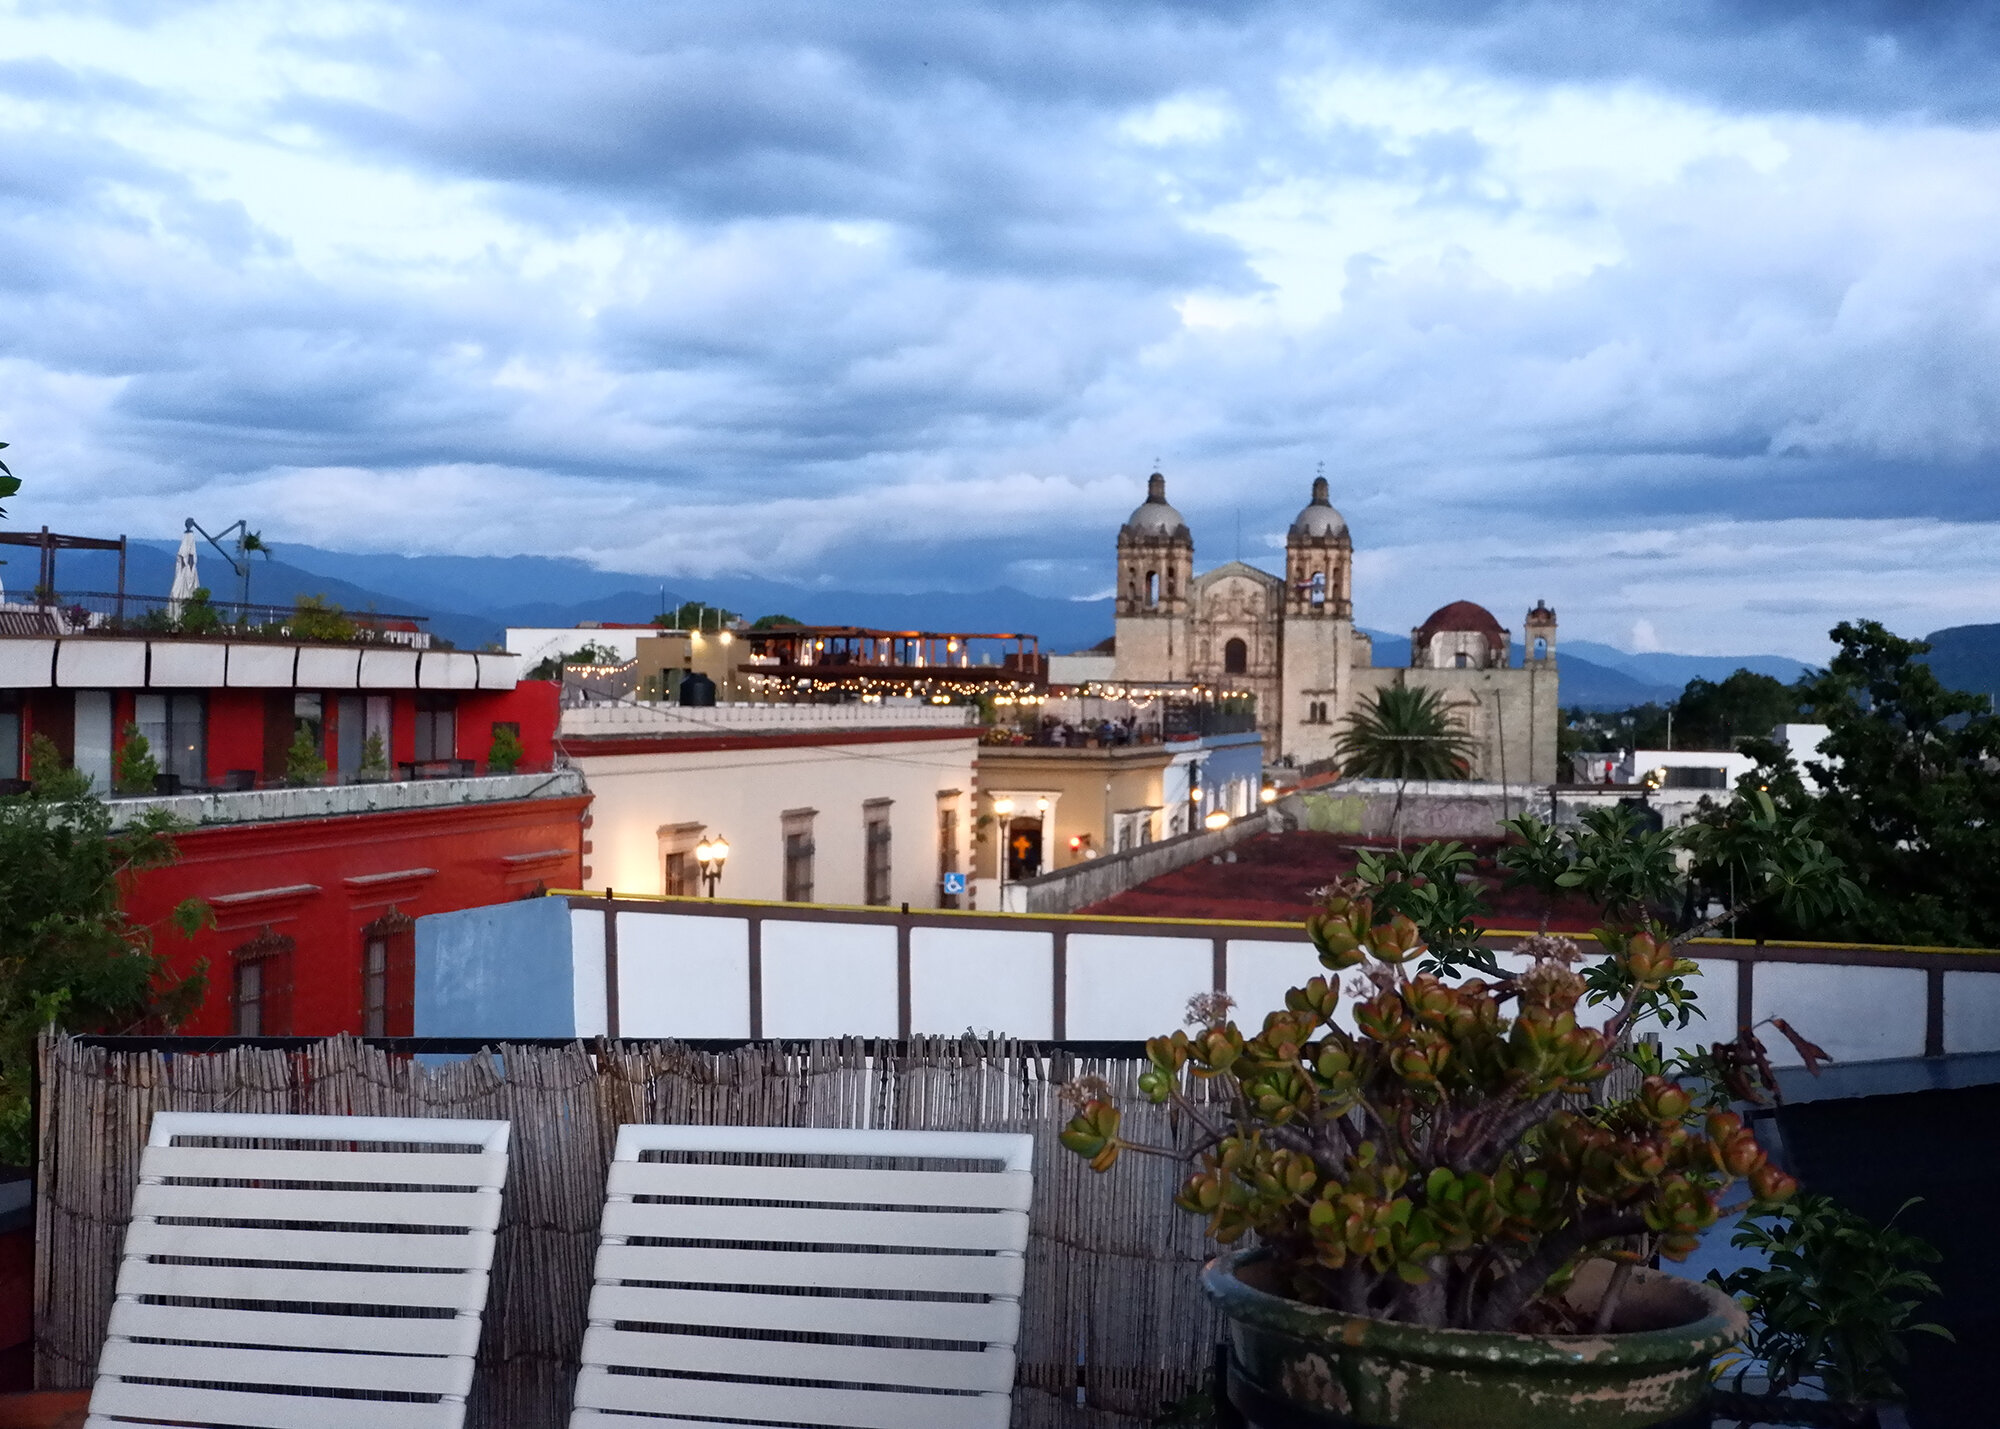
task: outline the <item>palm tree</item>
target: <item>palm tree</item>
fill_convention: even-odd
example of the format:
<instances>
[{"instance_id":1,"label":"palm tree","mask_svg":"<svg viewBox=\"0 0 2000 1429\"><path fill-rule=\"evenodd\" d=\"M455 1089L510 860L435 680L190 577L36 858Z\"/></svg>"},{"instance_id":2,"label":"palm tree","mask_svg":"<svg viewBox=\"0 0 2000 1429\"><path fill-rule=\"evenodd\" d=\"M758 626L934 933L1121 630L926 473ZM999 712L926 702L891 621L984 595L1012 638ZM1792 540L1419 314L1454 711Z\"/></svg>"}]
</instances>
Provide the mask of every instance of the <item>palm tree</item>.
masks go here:
<instances>
[{"instance_id":1,"label":"palm tree","mask_svg":"<svg viewBox=\"0 0 2000 1429\"><path fill-rule=\"evenodd\" d=\"M1401 846L1400 818L1405 786L1409 780L1452 780L1469 778L1473 740L1453 721L1437 691L1394 685L1382 688L1352 715L1335 748L1343 773L1351 777L1396 779L1398 784L1391 829Z\"/></svg>"}]
</instances>

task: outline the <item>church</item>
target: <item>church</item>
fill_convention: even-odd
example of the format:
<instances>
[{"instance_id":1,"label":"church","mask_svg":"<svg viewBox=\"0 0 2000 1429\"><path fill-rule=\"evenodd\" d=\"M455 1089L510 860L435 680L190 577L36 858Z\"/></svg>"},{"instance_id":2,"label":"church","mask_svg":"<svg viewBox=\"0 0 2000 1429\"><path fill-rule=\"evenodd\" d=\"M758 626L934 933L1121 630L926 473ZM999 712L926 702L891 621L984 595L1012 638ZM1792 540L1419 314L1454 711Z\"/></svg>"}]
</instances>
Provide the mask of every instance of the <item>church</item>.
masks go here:
<instances>
[{"instance_id":1,"label":"church","mask_svg":"<svg viewBox=\"0 0 2000 1429\"><path fill-rule=\"evenodd\" d=\"M1165 477L1156 471L1149 478L1147 497L1118 532L1114 651L1116 679L1126 686L1186 686L1253 695L1268 760L1302 766L1335 760L1335 746L1349 716L1387 685L1435 689L1473 743L1471 778L1516 783L1553 783L1556 779L1558 709L1555 612L1540 602L1524 618L1523 662L1514 665L1511 633L1483 606L1462 599L1444 605L1412 632L1409 666L1376 666L1369 634L1355 627L1351 596L1352 540L1345 520L1331 504L1325 477L1314 480L1310 499L1288 529L1284 578L1237 560L1194 575L1194 539L1182 515L1167 501Z\"/></svg>"}]
</instances>

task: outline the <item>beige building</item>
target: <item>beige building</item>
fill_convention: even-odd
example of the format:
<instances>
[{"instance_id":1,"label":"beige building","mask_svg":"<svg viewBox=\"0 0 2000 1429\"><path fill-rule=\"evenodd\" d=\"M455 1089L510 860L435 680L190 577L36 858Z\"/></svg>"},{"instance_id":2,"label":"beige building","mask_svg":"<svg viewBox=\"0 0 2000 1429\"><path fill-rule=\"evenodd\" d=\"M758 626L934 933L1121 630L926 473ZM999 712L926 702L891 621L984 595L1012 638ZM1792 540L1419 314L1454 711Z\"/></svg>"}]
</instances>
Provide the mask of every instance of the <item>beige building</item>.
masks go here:
<instances>
[{"instance_id":1,"label":"beige building","mask_svg":"<svg viewBox=\"0 0 2000 1429\"><path fill-rule=\"evenodd\" d=\"M1358 707L1386 684L1436 689L1474 742L1471 777L1522 782L1555 782L1558 717L1555 613L1541 603L1526 615L1523 664L1511 664L1511 636L1486 609L1466 600L1447 604L1413 632L1409 667L1376 667L1369 637L1353 624L1351 536L1321 477L1288 532L1284 578L1235 560L1195 576L1193 538L1185 520L1166 500L1164 476L1156 472L1149 479L1148 496L1118 533L1114 679L1125 685L1185 685L1254 695L1269 758L1303 764L1332 760L1344 724Z\"/></svg>"},{"instance_id":2,"label":"beige building","mask_svg":"<svg viewBox=\"0 0 2000 1429\"><path fill-rule=\"evenodd\" d=\"M1166 773L1176 756L1172 746L1155 743L1112 747L986 746L979 750L978 824L972 864L980 909L998 907L996 851L1004 834L1010 883L1066 866L1088 857L1118 852L1167 836ZM996 805L1004 801L1008 811L996 815Z\"/></svg>"},{"instance_id":3,"label":"beige building","mask_svg":"<svg viewBox=\"0 0 2000 1429\"><path fill-rule=\"evenodd\" d=\"M931 908L964 904L943 892L944 874L963 872L970 850L977 728L888 724L869 728L870 706L851 706L851 727L783 727L784 707L769 707L754 729L721 728L733 717L747 723L758 709L695 711L713 723L668 724L673 712L629 711L630 729L610 725L594 710L565 711L564 748L586 777L593 799L584 861L588 886L634 893L696 896L703 891L696 851L705 839L721 838L729 846L716 896L738 899ZM804 707L798 718L824 720L830 707Z\"/></svg>"}]
</instances>

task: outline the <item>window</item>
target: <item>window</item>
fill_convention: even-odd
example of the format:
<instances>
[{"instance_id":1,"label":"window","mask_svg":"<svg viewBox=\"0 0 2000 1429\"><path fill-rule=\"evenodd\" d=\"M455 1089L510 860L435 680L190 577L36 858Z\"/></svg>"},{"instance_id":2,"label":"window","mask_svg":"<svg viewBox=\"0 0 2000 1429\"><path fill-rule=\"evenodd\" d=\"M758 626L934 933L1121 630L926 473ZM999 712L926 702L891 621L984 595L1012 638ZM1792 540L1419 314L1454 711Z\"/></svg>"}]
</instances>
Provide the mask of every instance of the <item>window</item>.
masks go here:
<instances>
[{"instance_id":1,"label":"window","mask_svg":"<svg viewBox=\"0 0 2000 1429\"><path fill-rule=\"evenodd\" d=\"M1548 645L1545 637L1537 637L1534 642L1534 659L1543 660L1547 658Z\"/></svg>"},{"instance_id":2,"label":"window","mask_svg":"<svg viewBox=\"0 0 2000 1429\"><path fill-rule=\"evenodd\" d=\"M1226 643L1224 649L1224 672L1230 674L1244 674L1247 670L1247 644L1242 638L1231 638Z\"/></svg>"},{"instance_id":3,"label":"window","mask_svg":"<svg viewBox=\"0 0 2000 1429\"><path fill-rule=\"evenodd\" d=\"M393 909L363 929L361 1030L364 1036L407 1036L413 1033L414 971L413 920Z\"/></svg>"},{"instance_id":4,"label":"window","mask_svg":"<svg viewBox=\"0 0 2000 1429\"><path fill-rule=\"evenodd\" d=\"M891 800L869 800L864 806L864 902L872 907L890 903L891 867L891 831L890 816Z\"/></svg>"},{"instance_id":5,"label":"window","mask_svg":"<svg viewBox=\"0 0 2000 1429\"><path fill-rule=\"evenodd\" d=\"M783 897L785 902L808 903L814 900L814 856L813 821L815 809L787 810L781 817L783 844Z\"/></svg>"},{"instance_id":6,"label":"window","mask_svg":"<svg viewBox=\"0 0 2000 1429\"><path fill-rule=\"evenodd\" d=\"M1472 663L1470 654L1464 651L1460 651L1455 655L1454 664L1456 668L1470 668Z\"/></svg>"},{"instance_id":7,"label":"window","mask_svg":"<svg viewBox=\"0 0 2000 1429\"><path fill-rule=\"evenodd\" d=\"M441 692L420 692L416 697L414 760L420 763L447 760L456 758L455 695Z\"/></svg>"},{"instance_id":8,"label":"window","mask_svg":"<svg viewBox=\"0 0 2000 1429\"><path fill-rule=\"evenodd\" d=\"M1160 574L1156 571L1147 573L1146 580L1146 602L1148 606L1155 606L1159 603L1160 595Z\"/></svg>"},{"instance_id":9,"label":"window","mask_svg":"<svg viewBox=\"0 0 2000 1429\"><path fill-rule=\"evenodd\" d=\"M1328 706L1326 701L1310 701L1307 706L1307 711L1304 722L1310 724L1324 724L1328 722Z\"/></svg>"},{"instance_id":10,"label":"window","mask_svg":"<svg viewBox=\"0 0 2000 1429\"><path fill-rule=\"evenodd\" d=\"M941 796L938 811L938 862L939 886L941 891L948 876L959 872L957 790ZM960 907L960 894L940 891L939 907L953 909Z\"/></svg>"},{"instance_id":11,"label":"window","mask_svg":"<svg viewBox=\"0 0 2000 1429\"><path fill-rule=\"evenodd\" d=\"M663 873L662 890L667 896L697 897L701 891L700 865L694 854L707 828L701 822L683 822L659 827L658 834Z\"/></svg>"},{"instance_id":12,"label":"window","mask_svg":"<svg viewBox=\"0 0 2000 1429\"><path fill-rule=\"evenodd\" d=\"M342 782L351 781L357 776L362 762L367 729L366 713L369 697L357 695L342 695L335 702L335 731L334 735L335 757L330 761Z\"/></svg>"},{"instance_id":13,"label":"window","mask_svg":"<svg viewBox=\"0 0 2000 1429\"><path fill-rule=\"evenodd\" d=\"M291 1028L290 1003L293 939L273 933L267 926L258 936L232 950L231 1004L234 1033L240 1036L289 1035Z\"/></svg>"},{"instance_id":14,"label":"window","mask_svg":"<svg viewBox=\"0 0 2000 1429\"><path fill-rule=\"evenodd\" d=\"M17 692L0 690L0 781L23 777L22 727L19 696Z\"/></svg>"},{"instance_id":15,"label":"window","mask_svg":"<svg viewBox=\"0 0 2000 1429\"><path fill-rule=\"evenodd\" d=\"M1309 587L1309 604L1314 607L1320 607L1325 604L1327 588L1327 578L1325 572L1314 572L1311 577Z\"/></svg>"},{"instance_id":16,"label":"window","mask_svg":"<svg viewBox=\"0 0 2000 1429\"><path fill-rule=\"evenodd\" d=\"M142 693L135 696L135 720L161 773L177 777L183 787L198 788L206 785L205 699L199 692L162 694Z\"/></svg>"}]
</instances>

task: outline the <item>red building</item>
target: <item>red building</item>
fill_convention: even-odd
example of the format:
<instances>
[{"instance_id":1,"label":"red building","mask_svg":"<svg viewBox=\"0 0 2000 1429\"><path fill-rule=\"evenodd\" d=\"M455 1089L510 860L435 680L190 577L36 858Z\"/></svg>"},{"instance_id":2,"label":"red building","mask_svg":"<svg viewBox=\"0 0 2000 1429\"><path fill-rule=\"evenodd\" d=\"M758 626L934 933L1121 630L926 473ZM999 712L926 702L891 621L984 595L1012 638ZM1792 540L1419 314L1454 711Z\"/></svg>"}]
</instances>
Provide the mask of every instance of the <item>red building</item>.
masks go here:
<instances>
[{"instance_id":1,"label":"red building","mask_svg":"<svg viewBox=\"0 0 2000 1429\"><path fill-rule=\"evenodd\" d=\"M281 629L192 637L155 618L145 630L48 608L0 606L0 789L27 776L32 737L45 734L65 760L108 792L130 731L143 733L160 773L152 794L113 800L119 820L162 806L186 824L177 864L137 876L127 898L134 917L156 925L183 899L201 897L216 911L216 926L189 941L163 928L156 944L183 973L207 961L208 996L185 1032L279 1035L409 1031L412 921L417 915L491 904L581 882L588 795L575 771L552 772L560 699L556 683L519 681L515 655L432 649L422 631L378 621L341 640L293 640ZM518 740L521 757L512 772L493 772L490 760L503 727ZM295 750L312 749L327 767L318 781L297 780Z\"/></svg>"},{"instance_id":2,"label":"red building","mask_svg":"<svg viewBox=\"0 0 2000 1429\"><path fill-rule=\"evenodd\" d=\"M183 974L206 960L209 992L199 1012L179 1030L192 1034L324 1035L339 1032L407 1036L411 1030L414 917L535 896L548 887L580 887L587 796L579 773L567 772L274 791L292 816L269 817L268 794L223 794L205 803L258 802L244 823L208 823L178 836L179 861L135 877L126 905L135 917L157 927L184 898L201 897L215 910L215 927L190 940L162 927L155 944ZM362 812L325 812L362 799L370 806ZM135 806L183 801L134 800Z\"/></svg>"}]
</instances>

